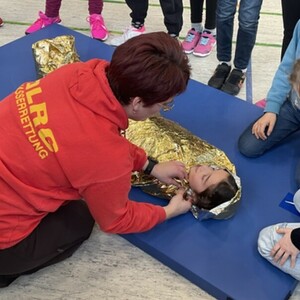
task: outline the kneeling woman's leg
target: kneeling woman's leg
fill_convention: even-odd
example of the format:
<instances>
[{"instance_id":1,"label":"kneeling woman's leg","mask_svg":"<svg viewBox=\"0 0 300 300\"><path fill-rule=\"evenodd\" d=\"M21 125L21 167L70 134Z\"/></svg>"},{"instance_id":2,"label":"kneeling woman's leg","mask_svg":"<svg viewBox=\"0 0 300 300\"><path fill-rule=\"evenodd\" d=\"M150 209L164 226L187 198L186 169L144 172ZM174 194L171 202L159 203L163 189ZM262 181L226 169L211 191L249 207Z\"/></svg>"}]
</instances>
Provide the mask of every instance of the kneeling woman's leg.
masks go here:
<instances>
[{"instance_id":1,"label":"kneeling woman's leg","mask_svg":"<svg viewBox=\"0 0 300 300\"><path fill-rule=\"evenodd\" d=\"M45 217L34 231L26 238L16 245L0 251L0 287L4 287L8 285L20 275L32 273L40 269L63 260L71 256L76 250L90 235L94 225L94 221L85 202L80 199L75 201L70 201L68 204L61 207L54 213L50 213Z\"/></svg>"},{"instance_id":2,"label":"kneeling woman's leg","mask_svg":"<svg viewBox=\"0 0 300 300\"><path fill-rule=\"evenodd\" d=\"M300 280L300 258L297 256L295 268L291 268L290 263L291 263L290 258L285 262L283 266L273 260L273 258L270 253L272 249L276 244L283 236L275 231L279 228L286 228L284 227L292 228L296 228L300 227L300 223L281 223L279 224L273 225L265 228L260 232L258 240L258 250L261 255L271 263L283 271L289 274L298 280Z\"/></svg>"}]
</instances>

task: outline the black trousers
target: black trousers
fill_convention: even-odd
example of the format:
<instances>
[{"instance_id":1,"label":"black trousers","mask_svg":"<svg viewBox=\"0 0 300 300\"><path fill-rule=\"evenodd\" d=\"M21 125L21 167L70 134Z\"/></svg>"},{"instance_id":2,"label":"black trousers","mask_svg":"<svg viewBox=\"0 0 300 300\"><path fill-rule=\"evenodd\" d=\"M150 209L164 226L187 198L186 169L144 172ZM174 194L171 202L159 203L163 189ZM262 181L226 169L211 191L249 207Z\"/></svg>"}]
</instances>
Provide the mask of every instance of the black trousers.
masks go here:
<instances>
[{"instance_id":1,"label":"black trousers","mask_svg":"<svg viewBox=\"0 0 300 300\"><path fill-rule=\"evenodd\" d=\"M291 39L292 39L294 29L296 24L300 18L300 0L281 0L283 19L284 34L283 38L281 55L281 59L282 59Z\"/></svg>"},{"instance_id":2,"label":"black trousers","mask_svg":"<svg viewBox=\"0 0 300 300\"><path fill-rule=\"evenodd\" d=\"M166 27L169 34L174 34L178 36L182 28L183 22L183 5L182 0L160 0L161 7L164 17L164 23ZM127 5L131 10L130 17L132 18L132 22L139 22L142 24L144 24L147 14L149 2L148 0L126 0Z\"/></svg>"},{"instance_id":3,"label":"black trousers","mask_svg":"<svg viewBox=\"0 0 300 300\"><path fill-rule=\"evenodd\" d=\"M207 29L215 29L216 27L216 16L217 0L206 0L206 12L205 23L204 27ZM203 8L204 0L190 0L191 18L191 23L202 23L203 19Z\"/></svg>"},{"instance_id":4,"label":"black trousers","mask_svg":"<svg viewBox=\"0 0 300 300\"><path fill-rule=\"evenodd\" d=\"M8 286L11 282L21 275L25 274L29 274L47 266L54 264L71 256L76 250L90 235L94 225L94 221L85 202L81 200L73 201L61 207L55 213L50 213L45 217L34 231L26 238L14 246L0 251L0 287Z\"/></svg>"}]
</instances>

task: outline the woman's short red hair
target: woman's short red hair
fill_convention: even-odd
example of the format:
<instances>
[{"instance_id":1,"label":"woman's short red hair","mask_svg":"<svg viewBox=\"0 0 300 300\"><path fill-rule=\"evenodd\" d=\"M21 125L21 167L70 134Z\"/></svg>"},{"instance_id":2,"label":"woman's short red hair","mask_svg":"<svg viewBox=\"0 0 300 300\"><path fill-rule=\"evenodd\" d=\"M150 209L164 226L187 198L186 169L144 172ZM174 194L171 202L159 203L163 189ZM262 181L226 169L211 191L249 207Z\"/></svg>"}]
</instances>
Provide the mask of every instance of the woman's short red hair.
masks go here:
<instances>
[{"instance_id":1,"label":"woman's short red hair","mask_svg":"<svg viewBox=\"0 0 300 300\"><path fill-rule=\"evenodd\" d=\"M124 105L129 104L132 97L140 97L146 106L148 106L165 101L172 97L181 93L185 90L189 79L191 70L187 56L183 51L180 42L176 39L163 32L155 32L153 33L143 34L130 39L123 44L117 47L114 53L110 64L107 70L107 77L111 87L117 99Z\"/></svg>"}]
</instances>

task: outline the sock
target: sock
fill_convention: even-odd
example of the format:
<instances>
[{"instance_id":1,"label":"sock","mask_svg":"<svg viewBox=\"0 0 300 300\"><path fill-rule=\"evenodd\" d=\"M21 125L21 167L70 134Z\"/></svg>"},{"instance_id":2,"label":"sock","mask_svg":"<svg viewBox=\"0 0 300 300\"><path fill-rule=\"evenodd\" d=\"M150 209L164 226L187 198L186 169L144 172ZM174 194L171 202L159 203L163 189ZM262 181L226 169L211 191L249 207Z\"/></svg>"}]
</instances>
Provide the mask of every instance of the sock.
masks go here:
<instances>
[{"instance_id":1,"label":"sock","mask_svg":"<svg viewBox=\"0 0 300 300\"><path fill-rule=\"evenodd\" d=\"M168 33L171 37L176 38L179 36L173 33Z\"/></svg>"},{"instance_id":2,"label":"sock","mask_svg":"<svg viewBox=\"0 0 300 300\"><path fill-rule=\"evenodd\" d=\"M195 29L194 30L200 33L204 32L203 31L203 27L202 23L193 23L192 22L191 27Z\"/></svg>"},{"instance_id":3,"label":"sock","mask_svg":"<svg viewBox=\"0 0 300 300\"><path fill-rule=\"evenodd\" d=\"M223 61L219 61L219 65L220 65L224 63L228 65L229 66L231 66L231 62L229 61L230 62Z\"/></svg>"},{"instance_id":4,"label":"sock","mask_svg":"<svg viewBox=\"0 0 300 300\"><path fill-rule=\"evenodd\" d=\"M244 73L246 73L247 69L248 68L242 69L235 66L234 67L234 68L240 70Z\"/></svg>"},{"instance_id":5,"label":"sock","mask_svg":"<svg viewBox=\"0 0 300 300\"><path fill-rule=\"evenodd\" d=\"M131 26L137 29L139 29L143 27L145 25L143 23L139 22L133 22L132 20L131 25Z\"/></svg>"},{"instance_id":6,"label":"sock","mask_svg":"<svg viewBox=\"0 0 300 300\"><path fill-rule=\"evenodd\" d=\"M210 29L204 28L203 32L205 32L211 34L215 37L216 35L216 28L212 29Z\"/></svg>"}]
</instances>

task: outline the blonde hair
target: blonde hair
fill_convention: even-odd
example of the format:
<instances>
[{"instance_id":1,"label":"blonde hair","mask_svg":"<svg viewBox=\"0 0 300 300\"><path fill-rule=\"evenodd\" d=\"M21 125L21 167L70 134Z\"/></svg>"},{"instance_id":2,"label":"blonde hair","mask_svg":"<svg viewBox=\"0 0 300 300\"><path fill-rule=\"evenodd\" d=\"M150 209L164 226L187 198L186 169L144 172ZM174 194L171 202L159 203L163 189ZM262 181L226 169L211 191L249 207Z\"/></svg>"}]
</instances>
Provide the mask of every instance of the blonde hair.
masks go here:
<instances>
[{"instance_id":1,"label":"blonde hair","mask_svg":"<svg viewBox=\"0 0 300 300\"><path fill-rule=\"evenodd\" d=\"M294 88L296 86L298 89L298 91L296 92L300 93L299 87L300 85L300 59L297 59L293 66L292 71L289 78L290 82Z\"/></svg>"}]
</instances>

